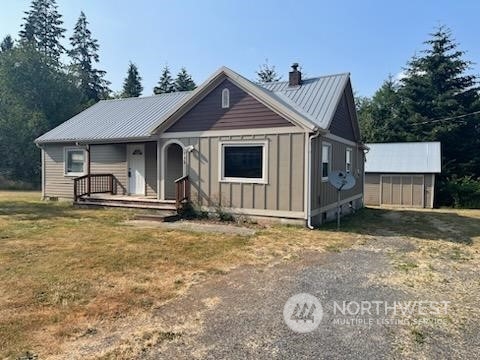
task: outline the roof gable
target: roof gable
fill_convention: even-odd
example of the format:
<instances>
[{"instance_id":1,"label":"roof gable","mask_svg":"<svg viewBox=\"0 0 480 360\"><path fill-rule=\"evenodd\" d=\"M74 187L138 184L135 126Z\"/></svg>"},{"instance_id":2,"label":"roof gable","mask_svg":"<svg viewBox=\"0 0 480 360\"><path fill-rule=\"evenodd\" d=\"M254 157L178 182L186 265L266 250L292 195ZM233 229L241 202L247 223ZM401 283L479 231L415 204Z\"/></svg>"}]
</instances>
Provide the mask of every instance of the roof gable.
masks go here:
<instances>
[{"instance_id":1,"label":"roof gable","mask_svg":"<svg viewBox=\"0 0 480 360\"><path fill-rule=\"evenodd\" d=\"M338 104L334 115L329 125L328 130L333 134L352 141L360 142L360 133L353 96L353 91L352 93L350 83L349 81Z\"/></svg>"},{"instance_id":2,"label":"roof gable","mask_svg":"<svg viewBox=\"0 0 480 360\"><path fill-rule=\"evenodd\" d=\"M223 66L193 92L191 96L173 110L165 122L152 129L152 133L161 133L170 127L220 84L223 80L227 79L261 103L285 119L307 131L313 131L318 128L312 121L308 119L296 108L291 106L283 100L275 96L275 94L256 84L250 81L233 71Z\"/></svg>"},{"instance_id":3,"label":"roof gable","mask_svg":"<svg viewBox=\"0 0 480 360\"><path fill-rule=\"evenodd\" d=\"M286 120L244 91L234 84L227 77L197 103L177 121L172 124L166 131L167 132L201 131L218 130L245 129L258 128L272 128L290 126L295 126L291 122ZM222 91L228 88L229 94L230 104L228 108L222 108Z\"/></svg>"}]
</instances>

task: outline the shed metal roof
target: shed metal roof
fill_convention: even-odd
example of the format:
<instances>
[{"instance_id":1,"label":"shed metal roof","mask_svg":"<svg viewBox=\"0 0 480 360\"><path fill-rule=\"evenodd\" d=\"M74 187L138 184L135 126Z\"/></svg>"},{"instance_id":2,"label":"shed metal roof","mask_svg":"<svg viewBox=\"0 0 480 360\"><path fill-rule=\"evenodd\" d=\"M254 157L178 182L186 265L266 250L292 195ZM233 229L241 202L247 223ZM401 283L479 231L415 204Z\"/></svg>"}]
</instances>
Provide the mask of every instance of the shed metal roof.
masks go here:
<instances>
[{"instance_id":1,"label":"shed metal roof","mask_svg":"<svg viewBox=\"0 0 480 360\"><path fill-rule=\"evenodd\" d=\"M192 92L177 92L173 93L144 97L101 101L36 139L35 142L39 143L72 142L92 142L143 139L152 136L152 129L156 129L160 125L179 107L191 96ZM312 78L303 80L301 86L290 87L287 81L269 83L261 86L244 78L250 85L261 89L262 93L267 95L280 107L286 107L308 122L322 129L327 130L349 78L349 73ZM222 68L218 71L227 72L236 76L242 76L226 68Z\"/></svg>"},{"instance_id":2,"label":"shed metal roof","mask_svg":"<svg viewBox=\"0 0 480 360\"><path fill-rule=\"evenodd\" d=\"M441 146L440 142L404 142L402 143L374 143L366 144L370 149L366 155L365 172L370 173L441 173Z\"/></svg>"}]
</instances>

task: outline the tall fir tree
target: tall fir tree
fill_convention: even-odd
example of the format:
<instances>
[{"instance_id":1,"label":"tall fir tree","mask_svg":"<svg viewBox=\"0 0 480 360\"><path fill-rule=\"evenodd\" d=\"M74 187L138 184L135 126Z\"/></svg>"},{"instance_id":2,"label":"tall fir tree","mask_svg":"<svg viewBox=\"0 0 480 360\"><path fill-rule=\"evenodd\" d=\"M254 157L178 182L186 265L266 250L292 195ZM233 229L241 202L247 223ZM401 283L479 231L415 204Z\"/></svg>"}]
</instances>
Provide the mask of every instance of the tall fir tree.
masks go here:
<instances>
[{"instance_id":1,"label":"tall fir tree","mask_svg":"<svg viewBox=\"0 0 480 360\"><path fill-rule=\"evenodd\" d=\"M31 6L29 11L25 12L24 23L19 34L21 42L34 44L38 51L58 63L60 56L65 50L60 41L64 36L65 29L62 27L63 21L61 20L62 16L58 13L57 9L56 0L32 0Z\"/></svg>"},{"instance_id":2,"label":"tall fir tree","mask_svg":"<svg viewBox=\"0 0 480 360\"><path fill-rule=\"evenodd\" d=\"M121 96L125 98L132 97L138 97L142 94L143 88L141 82L142 78L140 77L139 72L137 67L134 63L130 62L127 72L127 76L124 81L122 94Z\"/></svg>"},{"instance_id":3,"label":"tall fir tree","mask_svg":"<svg viewBox=\"0 0 480 360\"><path fill-rule=\"evenodd\" d=\"M440 26L425 43L427 47L420 56L414 57L408 64L405 77L402 81L401 93L402 97L402 116L407 119L410 129L410 139L421 141L440 141L442 145L442 163L443 169L438 188L441 202L449 203L448 182L455 177L472 176L476 178L480 178L480 151L478 151L478 138L480 137L479 114L456 119L451 117L468 114L479 110L477 78L473 75L467 73L472 63L464 58L465 52L459 49L458 44L453 40L451 31L444 26Z\"/></svg>"},{"instance_id":4,"label":"tall fir tree","mask_svg":"<svg viewBox=\"0 0 480 360\"><path fill-rule=\"evenodd\" d=\"M175 87L175 91L190 91L195 89L196 85L191 76L187 71L185 67L182 67L180 71L177 75L174 86Z\"/></svg>"},{"instance_id":5,"label":"tall fir tree","mask_svg":"<svg viewBox=\"0 0 480 360\"><path fill-rule=\"evenodd\" d=\"M94 64L99 62L99 57L98 52L99 48L98 41L92 37L91 31L88 28L88 22L83 11L82 11L74 28L74 32L70 40L72 48L69 52L72 62L72 68L75 75L78 79L78 84L87 102L91 101L95 102L101 99L108 97L110 91L108 87L109 82L104 79L106 72L95 68Z\"/></svg>"},{"instance_id":6,"label":"tall fir tree","mask_svg":"<svg viewBox=\"0 0 480 360\"><path fill-rule=\"evenodd\" d=\"M158 94L175 92L176 91L174 82L171 76L170 70L168 66L166 64L162 70L162 72L158 85L154 87L154 94Z\"/></svg>"},{"instance_id":7,"label":"tall fir tree","mask_svg":"<svg viewBox=\"0 0 480 360\"><path fill-rule=\"evenodd\" d=\"M10 35L6 35L0 44L0 50L1 52L5 52L12 49L14 47L14 43L12 38Z\"/></svg>"},{"instance_id":8,"label":"tall fir tree","mask_svg":"<svg viewBox=\"0 0 480 360\"><path fill-rule=\"evenodd\" d=\"M262 84L273 82L281 80L281 78L276 71L275 66L271 65L268 63L268 59L266 59L264 64L260 65L259 69L256 73L257 77L257 83Z\"/></svg>"},{"instance_id":9,"label":"tall fir tree","mask_svg":"<svg viewBox=\"0 0 480 360\"><path fill-rule=\"evenodd\" d=\"M399 91L399 85L391 75L384 82L381 87L377 90L371 99L365 98L361 99L357 98L357 112L361 129L362 137L363 141L368 142L391 142L404 141L407 137L405 120L401 118L399 109L401 102Z\"/></svg>"}]
</instances>

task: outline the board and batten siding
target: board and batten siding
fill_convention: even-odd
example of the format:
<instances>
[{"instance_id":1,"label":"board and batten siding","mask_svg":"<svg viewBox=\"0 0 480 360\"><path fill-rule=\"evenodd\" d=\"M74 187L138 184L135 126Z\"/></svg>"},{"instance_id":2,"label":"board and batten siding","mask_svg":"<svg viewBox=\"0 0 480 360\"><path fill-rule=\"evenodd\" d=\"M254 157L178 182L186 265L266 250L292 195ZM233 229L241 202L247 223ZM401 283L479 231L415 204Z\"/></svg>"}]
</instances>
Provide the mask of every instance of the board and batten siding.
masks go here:
<instances>
[{"instance_id":1,"label":"board and batten siding","mask_svg":"<svg viewBox=\"0 0 480 360\"><path fill-rule=\"evenodd\" d=\"M191 197L193 204L210 207L220 205L225 208L265 210L272 211L272 217L275 211L292 212L287 217L304 218L304 203L305 133L289 133L283 134L248 135L226 136L188 137L176 139L185 146L193 145L195 150L187 155L187 168L191 186ZM239 141L248 143L249 140L266 140L268 148L267 160L268 170L268 179L267 184L258 184L235 182L221 182L219 178L219 160L219 141ZM161 139L162 146L168 139Z\"/></svg>"},{"instance_id":2,"label":"board and batten siding","mask_svg":"<svg viewBox=\"0 0 480 360\"><path fill-rule=\"evenodd\" d=\"M271 128L289 126L293 126L290 122L280 116L228 80L224 80L214 89L190 110L165 131L168 132L186 132L216 130L247 129L260 128ZM223 89L229 89L229 108L222 108L222 93Z\"/></svg>"},{"instance_id":3,"label":"board and batten siding","mask_svg":"<svg viewBox=\"0 0 480 360\"><path fill-rule=\"evenodd\" d=\"M322 180L322 145L325 143L331 145L331 159L332 163L331 168L332 171L339 170L345 171L346 163L346 149L352 149L352 169L351 174L356 178L356 185L350 190L341 191L341 200L345 201L354 197L358 199L362 197L363 189L364 153L358 146L346 144L323 137L313 138L312 145L312 188L311 197L312 211L319 210L323 208L327 208L337 202L337 190L326 180Z\"/></svg>"},{"instance_id":4,"label":"board and batten siding","mask_svg":"<svg viewBox=\"0 0 480 360\"><path fill-rule=\"evenodd\" d=\"M344 93L337 108L329 128L330 132L335 135L339 136L343 138L351 141L355 141L355 135L351 119L352 115L348 106L348 101L345 93Z\"/></svg>"},{"instance_id":5,"label":"board and batten siding","mask_svg":"<svg viewBox=\"0 0 480 360\"><path fill-rule=\"evenodd\" d=\"M64 159L64 151L65 147L75 147L71 144L51 144L43 146L45 159L44 163L45 179L45 183L44 196L47 198L52 197L65 198L69 199L73 198L73 181L74 177L65 176ZM120 195L126 193L128 175L128 171L126 161L126 144L109 144L107 145L91 145L90 151L91 161L91 173L110 173L114 175L117 181L117 191Z\"/></svg>"}]
</instances>

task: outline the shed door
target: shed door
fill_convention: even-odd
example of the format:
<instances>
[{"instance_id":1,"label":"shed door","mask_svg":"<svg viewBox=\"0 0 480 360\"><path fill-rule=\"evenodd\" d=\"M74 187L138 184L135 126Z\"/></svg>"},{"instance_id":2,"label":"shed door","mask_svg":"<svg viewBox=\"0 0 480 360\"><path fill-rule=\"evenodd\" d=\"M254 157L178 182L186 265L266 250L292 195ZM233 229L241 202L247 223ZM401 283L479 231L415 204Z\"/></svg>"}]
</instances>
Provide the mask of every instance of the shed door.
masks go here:
<instances>
[{"instance_id":1,"label":"shed door","mask_svg":"<svg viewBox=\"0 0 480 360\"><path fill-rule=\"evenodd\" d=\"M381 200L381 205L387 205L411 207L424 207L424 175L381 175L381 182L380 190Z\"/></svg>"}]
</instances>

